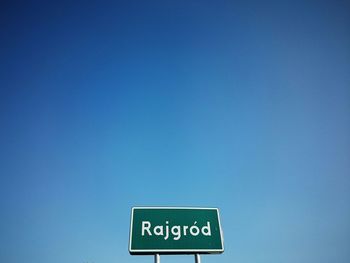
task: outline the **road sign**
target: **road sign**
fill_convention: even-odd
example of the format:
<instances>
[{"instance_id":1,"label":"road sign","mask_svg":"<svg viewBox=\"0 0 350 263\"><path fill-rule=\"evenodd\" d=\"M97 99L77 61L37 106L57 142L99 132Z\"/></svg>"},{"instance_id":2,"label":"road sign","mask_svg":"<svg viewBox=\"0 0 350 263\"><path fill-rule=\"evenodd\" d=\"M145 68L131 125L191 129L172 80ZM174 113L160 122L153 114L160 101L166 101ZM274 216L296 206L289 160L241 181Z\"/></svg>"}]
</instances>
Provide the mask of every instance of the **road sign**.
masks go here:
<instances>
[{"instance_id":1,"label":"road sign","mask_svg":"<svg viewBox=\"0 0 350 263\"><path fill-rule=\"evenodd\" d=\"M180 254L213 253L221 253L224 251L222 231L220 223L219 212L218 208L201 208L179 207L132 207L130 231L129 248L130 254Z\"/></svg>"}]
</instances>

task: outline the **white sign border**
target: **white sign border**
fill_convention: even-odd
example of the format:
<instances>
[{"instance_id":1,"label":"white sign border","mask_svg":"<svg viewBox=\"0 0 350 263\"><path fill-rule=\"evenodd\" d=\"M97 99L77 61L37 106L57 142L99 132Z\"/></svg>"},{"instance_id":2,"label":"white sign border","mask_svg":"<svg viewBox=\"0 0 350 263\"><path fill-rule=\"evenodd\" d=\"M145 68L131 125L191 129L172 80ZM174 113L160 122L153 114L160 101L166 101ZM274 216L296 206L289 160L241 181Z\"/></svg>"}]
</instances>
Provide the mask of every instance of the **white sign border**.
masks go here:
<instances>
[{"instance_id":1,"label":"white sign border","mask_svg":"<svg viewBox=\"0 0 350 263\"><path fill-rule=\"evenodd\" d=\"M136 206L132 207L130 224L129 241L129 253L137 255L138 254L142 255L143 254L173 254L171 253L177 254L181 254L182 252L185 254L190 254L201 253L205 254L224 253L224 238L222 229L221 224L219 208L207 207L171 207L159 206L161 207L153 206ZM221 245L222 249L133 249L131 248L133 227L132 227L134 211L136 209L174 209L172 210L179 209L191 209L191 210L195 209L202 210L216 210L218 217L219 228L221 240Z\"/></svg>"}]
</instances>

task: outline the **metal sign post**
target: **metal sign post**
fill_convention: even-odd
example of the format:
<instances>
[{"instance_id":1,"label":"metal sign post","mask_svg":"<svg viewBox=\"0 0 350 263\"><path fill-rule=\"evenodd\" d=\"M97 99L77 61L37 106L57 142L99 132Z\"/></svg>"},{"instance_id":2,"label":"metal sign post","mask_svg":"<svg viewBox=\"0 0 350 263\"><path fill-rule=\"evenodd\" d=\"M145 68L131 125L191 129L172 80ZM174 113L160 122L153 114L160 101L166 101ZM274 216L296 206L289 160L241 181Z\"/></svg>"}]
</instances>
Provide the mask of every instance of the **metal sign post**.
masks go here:
<instances>
[{"instance_id":1,"label":"metal sign post","mask_svg":"<svg viewBox=\"0 0 350 263\"><path fill-rule=\"evenodd\" d=\"M201 263L201 261L200 254L195 254L195 263ZM156 263L160 263L160 256L159 254L155 254L154 258L154 262Z\"/></svg>"}]
</instances>

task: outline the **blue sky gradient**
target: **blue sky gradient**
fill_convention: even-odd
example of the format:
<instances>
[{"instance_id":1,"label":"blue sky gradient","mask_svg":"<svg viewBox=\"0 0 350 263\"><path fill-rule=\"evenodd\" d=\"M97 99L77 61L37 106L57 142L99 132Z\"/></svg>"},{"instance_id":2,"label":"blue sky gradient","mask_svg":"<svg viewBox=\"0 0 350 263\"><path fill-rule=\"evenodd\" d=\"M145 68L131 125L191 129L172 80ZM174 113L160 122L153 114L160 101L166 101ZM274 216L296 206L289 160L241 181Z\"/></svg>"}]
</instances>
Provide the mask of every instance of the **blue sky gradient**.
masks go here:
<instances>
[{"instance_id":1,"label":"blue sky gradient","mask_svg":"<svg viewBox=\"0 0 350 263\"><path fill-rule=\"evenodd\" d=\"M150 256L130 256L127 251L130 210L133 205L202 206L220 207L225 240L225 253L219 256L203 256L202 262L349 263L350 258L350 63L349 4L344 1L167 1L77 1L2 3L0 10L0 161L0 260L7 263L28 262L38 263L79 262L153 262ZM194 262L191 256L162 257L162 262Z\"/></svg>"}]
</instances>

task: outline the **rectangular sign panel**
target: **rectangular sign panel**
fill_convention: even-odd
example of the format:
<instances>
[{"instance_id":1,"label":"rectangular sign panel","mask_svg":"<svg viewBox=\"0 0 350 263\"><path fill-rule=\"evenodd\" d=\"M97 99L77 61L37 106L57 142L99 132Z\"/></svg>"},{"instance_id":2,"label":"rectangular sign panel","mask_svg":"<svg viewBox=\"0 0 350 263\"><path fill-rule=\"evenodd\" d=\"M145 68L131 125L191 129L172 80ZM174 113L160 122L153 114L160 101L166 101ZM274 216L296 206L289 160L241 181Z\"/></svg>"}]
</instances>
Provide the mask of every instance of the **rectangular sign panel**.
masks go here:
<instances>
[{"instance_id":1,"label":"rectangular sign panel","mask_svg":"<svg viewBox=\"0 0 350 263\"><path fill-rule=\"evenodd\" d=\"M217 208L200 208L178 207L132 207L130 231L129 250L130 254L182 254L205 253L220 253L224 252L222 231L220 223L219 212Z\"/></svg>"}]
</instances>

